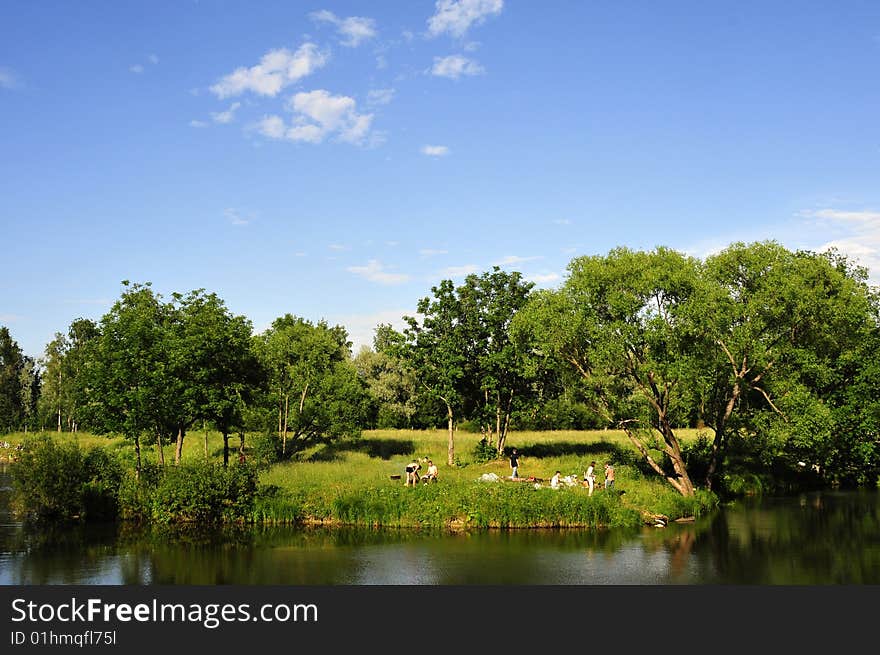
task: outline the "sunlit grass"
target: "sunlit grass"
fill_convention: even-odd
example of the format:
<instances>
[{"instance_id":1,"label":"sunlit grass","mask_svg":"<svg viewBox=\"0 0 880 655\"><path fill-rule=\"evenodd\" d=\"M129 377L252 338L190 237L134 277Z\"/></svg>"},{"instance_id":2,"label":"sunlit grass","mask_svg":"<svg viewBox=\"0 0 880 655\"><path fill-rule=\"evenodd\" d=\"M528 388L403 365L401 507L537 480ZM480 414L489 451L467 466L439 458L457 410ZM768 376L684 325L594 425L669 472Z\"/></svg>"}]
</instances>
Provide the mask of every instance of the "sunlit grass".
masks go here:
<instances>
[{"instance_id":1,"label":"sunlit grass","mask_svg":"<svg viewBox=\"0 0 880 655\"><path fill-rule=\"evenodd\" d=\"M665 482L652 475L647 476L637 467L638 457L625 433L616 430L511 432L506 445L521 452L519 476L537 479L533 482L484 482L482 475L492 473L504 479L510 475L509 462L503 457L486 462L476 462L473 453L481 435L458 431L455 435L454 465L447 465L447 430L371 430L356 438L311 448L261 471L260 480L262 490L253 519L268 522L323 522L372 525L463 527L518 527L632 525L650 514L663 514L673 518L699 513L712 499L684 500ZM404 467L413 457L431 459L439 466L439 483L412 488L404 485ZM583 486L552 490L546 484L556 470L580 480L591 460L597 462L597 490L591 498ZM133 446L126 440L79 433L49 433L58 439L75 439L82 447L105 446L121 452L133 463ZM182 458L184 462L206 461L205 431L192 429L185 438ZM207 461L222 462L223 438L217 432L207 431ZM602 472L605 461L614 462L617 493L609 494L602 489ZM143 461L158 462L158 451L155 441L141 441ZM230 462L237 461L239 441L237 434L230 438ZM684 442L698 438L699 430L680 430L677 435ZM174 460L174 443L163 445L166 465ZM14 445L25 436L20 434L5 437ZM246 450L249 457L253 434L246 436Z\"/></svg>"}]
</instances>

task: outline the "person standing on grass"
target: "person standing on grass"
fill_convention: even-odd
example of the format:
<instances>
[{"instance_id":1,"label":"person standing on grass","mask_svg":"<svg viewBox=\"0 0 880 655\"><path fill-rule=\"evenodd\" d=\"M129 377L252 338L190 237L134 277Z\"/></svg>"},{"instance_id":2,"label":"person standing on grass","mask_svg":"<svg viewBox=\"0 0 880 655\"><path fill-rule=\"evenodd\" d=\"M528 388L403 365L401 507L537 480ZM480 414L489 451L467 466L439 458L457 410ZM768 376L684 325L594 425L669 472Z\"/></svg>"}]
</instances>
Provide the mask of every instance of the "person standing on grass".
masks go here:
<instances>
[{"instance_id":1,"label":"person standing on grass","mask_svg":"<svg viewBox=\"0 0 880 655\"><path fill-rule=\"evenodd\" d=\"M604 485L605 489L611 489L614 485L614 469L610 462L606 462L605 467L605 476Z\"/></svg>"},{"instance_id":2,"label":"person standing on grass","mask_svg":"<svg viewBox=\"0 0 880 655\"><path fill-rule=\"evenodd\" d=\"M596 462L592 461L584 474L584 478L588 485L589 489L589 496L593 495L595 479L595 474L594 469Z\"/></svg>"},{"instance_id":3,"label":"person standing on grass","mask_svg":"<svg viewBox=\"0 0 880 655\"><path fill-rule=\"evenodd\" d=\"M519 477L518 473L519 455L516 448L513 448L510 457L510 464L512 471L511 478L517 478Z\"/></svg>"}]
</instances>

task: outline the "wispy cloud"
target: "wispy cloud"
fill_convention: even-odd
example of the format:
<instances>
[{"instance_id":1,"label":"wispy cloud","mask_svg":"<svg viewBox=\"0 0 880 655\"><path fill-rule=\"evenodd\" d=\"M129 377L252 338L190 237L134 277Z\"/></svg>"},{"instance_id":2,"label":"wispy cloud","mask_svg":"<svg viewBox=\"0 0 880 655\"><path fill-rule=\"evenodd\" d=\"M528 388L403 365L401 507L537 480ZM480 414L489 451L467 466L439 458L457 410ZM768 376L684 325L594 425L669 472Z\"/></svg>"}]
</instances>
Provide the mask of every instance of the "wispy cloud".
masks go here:
<instances>
[{"instance_id":1,"label":"wispy cloud","mask_svg":"<svg viewBox=\"0 0 880 655\"><path fill-rule=\"evenodd\" d=\"M214 123L227 124L234 120L236 110L241 106L241 102L235 102L226 111L218 112L212 112L211 115Z\"/></svg>"},{"instance_id":2,"label":"wispy cloud","mask_svg":"<svg viewBox=\"0 0 880 655\"><path fill-rule=\"evenodd\" d=\"M509 255L494 263L494 265L501 266L513 265L530 261L542 259L542 256L525 256Z\"/></svg>"},{"instance_id":3,"label":"wispy cloud","mask_svg":"<svg viewBox=\"0 0 880 655\"><path fill-rule=\"evenodd\" d=\"M424 145L420 150L422 154L433 157L440 157L448 155L450 153L450 149L446 146L440 145Z\"/></svg>"},{"instance_id":4,"label":"wispy cloud","mask_svg":"<svg viewBox=\"0 0 880 655\"><path fill-rule=\"evenodd\" d=\"M462 277L479 272L479 267L475 264L465 264L467 265L454 266L448 267L439 272L441 276L448 277Z\"/></svg>"},{"instance_id":5,"label":"wispy cloud","mask_svg":"<svg viewBox=\"0 0 880 655\"><path fill-rule=\"evenodd\" d=\"M448 250L438 249L429 249L420 249L419 254L424 257L429 257L443 255L448 253Z\"/></svg>"},{"instance_id":6,"label":"wispy cloud","mask_svg":"<svg viewBox=\"0 0 880 655\"><path fill-rule=\"evenodd\" d=\"M352 266L347 268L347 270L367 280L381 284L388 285L400 284L408 281L409 276L401 273L394 273L387 271L384 264L378 260L372 259L364 266Z\"/></svg>"},{"instance_id":7,"label":"wispy cloud","mask_svg":"<svg viewBox=\"0 0 880 655\"><path fill-rule=\"evenodd\" d=\"M458 79L463 76L474 76L484 73L485 69L477 62L461 55L451 55L444 57L434 57L434 63L430 71L432 75L452 79Z\"/></svg>"},{"instance_id":8,"label":"wispy cloud","mask_svg":"<svg viewBox=\"0 0 880 655\"><path fill-rule=\"evenodd\" d=\"M354 144L363 144L369 142L370 130L373 114L358 114L355 100L347 96L335 96L324 90L315 91L297 93L290 100L289 107L294 114L293 122L288 125L281 117L274 115L264 117L257 125L259 132L268 138L317 144L323 142L328 136L335 136L338 141Z\"/></svg>"},{"instance_id":9,"label":"wispy cloud","mask_svg":"<svg viewBox=\"0 0 880 655\"><path fill-rule=\"evenodd\" d=\"M204 121L198 120L191 120L189 124L191 127L198 128L203 128L208 127L208 123Z\"/></svg>"},{"instance_id":10,"label":"wispy cloud","mask_svg":"<svg viewBox=\"0 0 880 655\"><path fill-rule=\"evenodd\" d=\"M12 323L17 322L23 320L23 316L15 314L8 313L6 314L0 314L0 322L7 323Z\"/></svg>"},{"instance_id":11,"label":"wispy cloud","mask_svg":"<svg viewBox=\"0 0 880 655\"><path fill-rule=\"evenodd\" d=\"M227 220L232 224L241 226L250 224L254 219L254 215L250 213L245 214L240 210L233 208L226 208L223 213Z\"/></svg>"},{"instance_id":12,"label":"wispy cloud","mask_svg":"<svg viewBox=\"0 0 880 655\"><path fill-rule=\"evenodd\" d=\"M385 89L376 89L368 91L367 102L370 106L386 105L392 101L395 93L395 89L391 88Z\"/></svg>"},{"instance_id":13,"label":"wispy cloud","mask_svg":"<svg viewBox=\"0 0 880 655\"><path fill-rule=\"evenodd\" d=\"M824 235L829 236L833 233L835 238L824 240L815 249L820 252L835 249L853 259L868 270L873 283L880 283L880 211L868 210L853 211L826 208L800 212L799 216L811 219L816 222Z\"/></svg>"},{"instance_id":14,"label":"wispy cloud","mask_svg":"<svg viewBox=\"0 0 880 655\"><path fill-rule=\"evenodd\" d=\"M76 298L74 299L66 299L63 301L65 304L88 305L109 306L114 302L110 299L106 298Z\"/></svg>"},{"instance_id":15,"label":"wispy cloud","mask_svg":"<svg viewBox=\"0 0 880 655\"><path fill-rule=\"evenodd\" d=\"M541 285L550 284L557 281L561 279L560 275L556 273L549 273L545 274L538 274L527 276L526 280L533 282L537 285Z\"/></svg>"},{"instance_id":16,"label":"wispy cloud","mask_svg":"<svg viewBox=\"0 0 880 655\"><path fill-rule=\"evenodd\" d=\"M15 74L9 68L0 67L0 88L13 89L18 86L18 80Z\"/></svg>"},{"instance_id":17,"label":"wispy cloud","mask_svg":"<svg viewBox=\"0 0 880 655\"><path fill-rule=\"evenodd\" d=\"M573 222L569 219L556 219L552 222L557 225L569 225Z\"/></svg>"},{"instance_id":18,"label":"wispy cloud","mask_svg":"<svg viewBox=\"0 0 880 655\"><path fill-rule=\"evenodd\" d=\"M129 66L129 71L136 74L142 74L145 70L145 66L140 63L136 63ZM158 56L154 54L147 55L147 60L150 64L154 65L158 64L159 60Z\"/></svg>"},{"instance_id":19,"label":"wispy cloud","mask_svg":"<svg viewBox=\"0 0 880 655\"><path fill-rule=\"evenodd\" d=\"M407 325L402 316L416 314L414 309L393 309L364 314L329 315L325 318L330 325L343 325L347 330L349 339L352 343L352 351L355 355L364 347L372 348L376 328L381 324L391 325L394 330L402 331Z\"/></svg>"},{"instance_id":20,"label":"wispy cloud","mask_svg":"<svg viewBox=\"0 0 880 655\"><path fill-rule=\"evenodd\" d=\"M428 20L428 36L433 37L446 33L458 38L463 37L472 26L479 25L486 21L489 17L500 14L503 9L504 4L503 0L438 0L435 4L435 12Z\"/></svg>"},{"instance_id":21,"label":"wispy cloud","mask_svg":"<svg viewBox=\"0 0 880 655\"><path fill-rule=\"evenodd\" d=\"M333 243L327 246L329 250L340 251L347 251L351 249L349 245Z\"/></svg>"},{"instance_id":22,"label":"wispy cloud","mask_svg":"<svg viewBox=\"0 0 880 655\"><path fill-rule=\"evenodd\" d=\"M327 10L311 12L310 16L314 21L322 23L329 23L335 26L338 33L343 37L341 44L348 47L356 47L365 41L377 36L376 24L374 19L363 17L353 17L341 18Z\"/></svg>"},{"instance_id":23,"label":"wispy cloud","mask_svg":"<svg viewBox=\"0 0 880 655\"><path fill-rule=\"evenodd\" d=\"M328 55L320 51L315 44L306 42L294 52L284 48L270 51L261 58L260 63L249 68L241 66L221 79L209 89L221 99L241 94L250 91L260 95L274 97L284 88L311 74L325 65L328 59Z\"/></svg>"}]
</instances>

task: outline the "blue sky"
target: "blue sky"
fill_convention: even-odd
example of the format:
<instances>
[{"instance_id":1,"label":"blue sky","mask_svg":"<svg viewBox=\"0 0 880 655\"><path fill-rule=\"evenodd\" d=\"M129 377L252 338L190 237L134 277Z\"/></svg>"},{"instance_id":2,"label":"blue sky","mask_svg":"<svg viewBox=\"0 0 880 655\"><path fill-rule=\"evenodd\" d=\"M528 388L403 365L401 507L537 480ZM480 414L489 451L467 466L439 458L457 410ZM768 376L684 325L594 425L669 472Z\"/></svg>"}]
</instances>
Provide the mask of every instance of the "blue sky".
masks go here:
<instances>
[{"instance_id":1,"label":"blue sky","mask_svg":"<svg viewBox=\"0 0 880 655\"><path fill-rule=\"evenodd\" d=\"M560 283L572 256L604 253L619 244L642 249L665 245L702 257L736 240L775 239L792 248L839 248L867 266L877 281L880 256L880 3L873 1L612 2L503 0L252 2L53 2L5 0L0 7L0 237L3 255L0 319L28 355L39 356L52 336L78 317L101 318L121 291L121 280L149 282L163 295L205 287L261 330L285 312L347 326L356 347L370 343L376 323L399 323L439 280L502 266L549 288Z\"/></svg>"}]
</instances>

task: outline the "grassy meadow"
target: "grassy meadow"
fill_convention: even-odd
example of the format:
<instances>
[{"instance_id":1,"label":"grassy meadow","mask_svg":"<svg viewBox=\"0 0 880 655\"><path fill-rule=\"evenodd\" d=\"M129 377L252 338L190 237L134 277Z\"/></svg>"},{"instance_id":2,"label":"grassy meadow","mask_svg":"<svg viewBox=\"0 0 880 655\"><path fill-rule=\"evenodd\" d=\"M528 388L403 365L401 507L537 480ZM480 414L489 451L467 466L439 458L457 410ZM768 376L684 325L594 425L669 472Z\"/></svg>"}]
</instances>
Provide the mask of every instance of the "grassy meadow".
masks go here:
<instances>
[{"instance_id":1,"label":"grassy meadow","mask_svg":"<svg viewBox=\"0 0 880 655\"><path fill-rule=\"evenodd\" d=\"M260 490L252 513L255 523L310 523L437 528L538 527L590 527L633 526L652 521L658 514L671 520L698 515L716 503L712 494L699 493L694 499L685 499L654 474L647 471L622 431L572 431L512 432L506 444L521 453L519 477L536 477L535 482L484 481L481 476L493 473L503 479L511 475L507 458L478 462L474 452L481 435L460 431L455 436L455 466L447 466L447 432L443 430L376 430L364 432L361 438L317 446L297 454L292 460L260 468ZM210 461L222 463L222 437L215 432L206 432L194 430L186 434L183 463ZM100 446L117 451L133 463L133 446L119 438L106 438L84 433L50 433L59 439L76 441L83 449ZM404 468L413 457L432 459L439 468L439 483L406 487ZM590 461L596 461L597 488L591 498L584 486L549 489L549 479L557 470L580 480ZM604 462L612 461L616 474L615 490L607 493L602 487ZM144 462L158 462L156 443L141 443ZM230 463L237 462L238 436L230 437ZM698 430L681 430L679 436L684 442L698 438ZM165 464L173 463L174 444L164 446ZM27 435L16 434L3 437L14 446ZM251 460L252 435L247 435L246 452Z\"/></svg>"}]
</instances>

